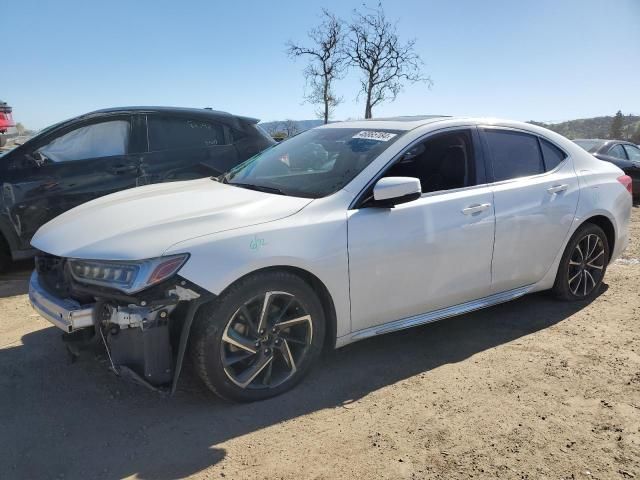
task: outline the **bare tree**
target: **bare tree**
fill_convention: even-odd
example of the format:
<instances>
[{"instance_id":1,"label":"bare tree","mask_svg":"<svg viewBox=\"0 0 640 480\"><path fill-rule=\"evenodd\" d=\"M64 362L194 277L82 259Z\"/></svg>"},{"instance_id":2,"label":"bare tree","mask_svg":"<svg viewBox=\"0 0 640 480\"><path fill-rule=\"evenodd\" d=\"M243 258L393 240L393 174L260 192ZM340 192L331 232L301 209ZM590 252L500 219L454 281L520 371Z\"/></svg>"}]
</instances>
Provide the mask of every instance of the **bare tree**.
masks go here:
<instances>
[{"instance_id":1,"label":"bare tree","mask_svg":"<svg viewBox=\"0 0 640 480\"><path fill-rule=\"evenodd\" d=\"M276 122L272 122L266 125L262 125L262 129L263 127L269 135L273 137L279 130L280 125Z\"/></svg>"},{"instance_id":2,"label":"bare tree","mask_svg":"<svg viewBox=\"0 0 640 480\"><path fill-rule=\"evenodd\" d=\"M335 107L343 100L334 93L334 81L342 78L347 62L347 58L343 50L344 36L344 29L343 22L327 10L323 8L322 13L323 20L320 25L310 31L308 35L313 45L309 47L302 46L289 41L287 45L287 52L290 57L295 58L305 56L310 57L310 62L304 71L304 75L309 89L305 96L305 100L312 104L320 104L321 108L316 112L319 117L323 118L325 125L329 120Z\"/></svg>"},{"instance_id":3,"label":"bare tree","mask_svg":"<svg viewBox=\"0 0 640 480\"><path fill-rule=\"evenodd\" d=\"M297 134L298 133L298 129L297 124L294 120L288 119L282 124L282 129L288 138L293 136Z\"/></svg>"},{"instance_id":4,"label":"bare tree","mask_svg":"<svg viewBox=\"0 0 640 480\"><path fill-rule=\"evenodd\" d=\"M377 9L369 9L368 13L364 13L354 10L353 20L349 27L349 37L346 47L346 51L351 65L357 67L362 71L361 86L360 94L364 94L366 99L365 118L372 118L372 108L387 100L395 100L401 90L404 82L424 82L429 86L433 85L431 79L421 73L422 61L414 49L416 43L413 39L404 44L400 42L397 32L397 25L387 20L382 5L378 4Z\"/></svg>"}]
</instances>

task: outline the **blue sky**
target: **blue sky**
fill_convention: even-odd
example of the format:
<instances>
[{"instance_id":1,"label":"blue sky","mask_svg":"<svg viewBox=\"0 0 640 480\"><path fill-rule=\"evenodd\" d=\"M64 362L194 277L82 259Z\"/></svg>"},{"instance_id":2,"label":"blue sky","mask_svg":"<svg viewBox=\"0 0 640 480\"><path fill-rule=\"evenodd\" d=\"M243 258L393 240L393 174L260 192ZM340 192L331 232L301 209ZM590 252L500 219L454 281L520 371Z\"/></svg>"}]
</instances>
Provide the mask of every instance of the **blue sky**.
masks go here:
<instances>
[{"instance_id":1,"label":"blue sky","mask_svg":"<svg viewBox=\"0 0 640 480\"><path fill-rule=\"evenodd\" d=\"M0 0L3 47L0 65L0 98L14 106L14 118L32 128L40 128L57 121L101 107L129 105L167 105L209 107L268 120L314 118L314 106L303 103L303 61L292 62L285 54L286 40L306 41L306 32L317 23L322 6L346 19L363 1L172 1L60 1ZM416 38L418 50L435 85L429 90L423 85L407 86L396 101L374 109L374 116L424 114L428 113L496 116L524 120L556 121L622 112L640 114L640 0L404 0L384 1L388 17L398 20L398 30L403 39ZM336 109L335 119L363 117L364 103L356 101L358 73L353 70L336 88L346 101Z\"/></svg>"}]
</instances>

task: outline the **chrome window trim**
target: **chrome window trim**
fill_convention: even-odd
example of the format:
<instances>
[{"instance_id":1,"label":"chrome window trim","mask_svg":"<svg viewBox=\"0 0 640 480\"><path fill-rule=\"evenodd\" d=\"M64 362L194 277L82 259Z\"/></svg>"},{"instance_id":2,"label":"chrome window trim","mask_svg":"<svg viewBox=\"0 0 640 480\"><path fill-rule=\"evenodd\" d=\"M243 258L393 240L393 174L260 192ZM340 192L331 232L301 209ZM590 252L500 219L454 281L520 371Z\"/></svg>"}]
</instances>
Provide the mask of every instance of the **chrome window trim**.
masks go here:
<instances>
[{"instance_id":1,"label":"chrome window trim","mask_svg":"<svg viewBox=\"0 0 640 480\"><path fill-rule=\"evenodd\" d=\"M434 135L450 131L461 130L472 130L478 126L475 124L470 124L466 125L460 125L440 128L436 130L429 131L422 136L416 139L403 148L400 152L391 159L380 169L376 175L372 177L358 193L350 203L347 210L356 210L360 208L356 206L362 199L364 193L378 181L386 170L402 157L405 153L416 145L424 141L428 138ZM488 185L486 183L475 185L453 189L422 193L420 199L429 196L439 195L451 192L456 192Z\"/></svg>"}]
</instances>

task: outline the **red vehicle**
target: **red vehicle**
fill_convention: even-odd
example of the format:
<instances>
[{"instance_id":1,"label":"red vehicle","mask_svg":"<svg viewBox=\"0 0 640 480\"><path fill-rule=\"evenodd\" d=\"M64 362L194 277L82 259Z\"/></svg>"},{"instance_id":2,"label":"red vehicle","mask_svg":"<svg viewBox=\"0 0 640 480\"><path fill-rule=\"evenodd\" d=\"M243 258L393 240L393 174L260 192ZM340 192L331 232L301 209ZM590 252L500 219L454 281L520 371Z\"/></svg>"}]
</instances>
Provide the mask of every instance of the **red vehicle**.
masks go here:
<instances>
[{"instance_id":1,"label":"red vehicle","mask_svg":"<svg viewBox=\"0 0 640 480\"><path fill-rule=\"evenodd\" d=\"M6 143L6 138L4 135L10 127L14 127L15 125L12 116L12 109L7 103L0 100L0 147L3 147Z\"/></svg>"}]
</instances>

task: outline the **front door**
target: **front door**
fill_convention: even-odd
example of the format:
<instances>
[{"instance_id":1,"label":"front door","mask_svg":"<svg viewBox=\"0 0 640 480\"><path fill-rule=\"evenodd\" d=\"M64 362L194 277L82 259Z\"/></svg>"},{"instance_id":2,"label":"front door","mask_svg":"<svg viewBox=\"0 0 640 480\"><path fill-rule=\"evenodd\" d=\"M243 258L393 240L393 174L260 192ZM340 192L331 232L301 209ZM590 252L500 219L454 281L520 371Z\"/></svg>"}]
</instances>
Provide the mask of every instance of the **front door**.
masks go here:
<instances>
[{"instance_id":1,"label":"front door","mask_svg":"<svg viewBox=\"0 0 640 480\"><path fill-rule=\"evenodd\" d=\"M484 181L484 165L480 159L476 129L461 129L433 135L406 151L393 166L384 173L384 177L394 176L415 177L420 179L423 191L422 198L387 209L363 206L348 212L348 243L352 321L352 332L480 298L489 295L491 283L491 264L494 235L493 193Z\"/></svg>"},{"instance_id":2,"label":"front door","mask_svg":"<svg viewBox=\"0 0 640 480\"><path fill-rule=\"evenodd\" d=\"M137 156L129 154L130 120L125 116L94 123L77 125L45 139L28 153L29 160L21 163L23 167L7 171L3 179L2 192L5 207L21 242L21 248L29 248L30 239L40 226L69 209L98 197L135 186L139 160Z\"/></svg>"}]
</instances>

